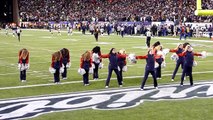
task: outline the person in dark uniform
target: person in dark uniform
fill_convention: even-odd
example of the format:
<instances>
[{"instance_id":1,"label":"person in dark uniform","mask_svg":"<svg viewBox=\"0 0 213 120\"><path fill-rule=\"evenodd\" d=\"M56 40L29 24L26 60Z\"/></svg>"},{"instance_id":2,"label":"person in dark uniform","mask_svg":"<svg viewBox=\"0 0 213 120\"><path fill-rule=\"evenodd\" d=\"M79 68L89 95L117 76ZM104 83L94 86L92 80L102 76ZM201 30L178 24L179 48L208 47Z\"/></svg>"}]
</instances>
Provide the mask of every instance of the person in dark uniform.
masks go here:
<instances>
[{"instance_id":1,"label":"person in dark uniform","mask_svg":"<svg viewBox=\"0 0 213 120\"><path fill-rule=\"evenodd\" d=\"M18 67L20 71L20 78L21 82L26 82L26 70L29 69L29 51L26 49L24 48L20 50L19 53Z\"/></svg>"},{"instance_id":2,"label":"person in dark uniform","mask_svg":"<svg viewBox=\"0 0 213 120\"><path fill-rule=\"evenodd\" d=\"M154 81L154 86L157 90L158 89L157 78L156 80L155 69L155 55L154 57L155 50L154 52L151 48L149 51L148 49L148 54L144 56L136 56L136 59L146 59L146 64L147 62L145 69L145 74L143 80L141 84L141 90L144 90L144 88L146 81L148 78L149 73L151 73L152 76Z\"/></svg>"},{"instance_id":3,"label":"person in dark uniform","mask_svg":"<svg viewBox=\"0 0 213 120\"><path fill-rule=\"evenodd\" d=\"M62 56L60 51L58 51L52 54L52 61L51 66L54 70L55 68L54 77L54 83L58 84L60 81L60 73L64 73L61 71L62 65Z\"/></svg>"},{"instance_id":4,"label":"person in dark uniform","mask_svg":"<svg viewBox=\"0 0 213 120\"><path fill-rule=\"evenodd\" d=\"M148 29L146 33L146 44L148 48L150 47L151 35L151 33L149 29Z\"/></svg>"},{"instance_id":5,"label":"person in dark uniform","mask_svg":"<svg viewBox=\"0 0 213 120\"><path fill-rule=\"evenodd\" d=\"M96 40L97 43L98 41L99 30L98 27L95 27L94 30L94 36Z\"/></svg>"},{"instance_id":6,"label":"person in dark uniform","mask_svg":"<svg viewBox=\"0 0 213 120\"><path fill-rule=\"evenodd\" d=\"M118 64L120 71L119 71L121 79L122 84L123 82L123 72L126 72L127 70L126 62L127 64L126 59L126 57L122 58L118 58ZM126 55L127 57L125 50L123 49L121 49L118 54L121 55Z\"/></svg>"},{"instance_id":7,"label":"person in dark uniform","mask_svg":"<svg viewBox=\"0 0 213 120\"><path fill-rule=\"evenodd\" d=\"M194 60L194 56L202 56L202 54L197 53L193 52L193 48L189 45L187 45L184 52L180 54L177 55L179 56L183 56L185 57L184 62L183 73L182 71L181 81L180 85L183 86L183 83L185 75L189 76L190 84L192 86L193 86L193 82L192 69Z\"/></svg>"},{"instance_id":8,"label":"person in dark uniform","mask_svg":"<svg viewBox=\"0 0 213 120\"><path fill-rule=\"evenodd\" d=\"M115 48L112 48L109 53L110 54L102 55L100 56L103 58L109 58L108 72L108 76L106 81L105 88L108 88L109 87L109 83L111 78L112 72L113 71L115 72L117 76L117 80L120 87L122 87L122 83L120 73L119 75L118 60L120 58L124 58L127 56L125 55L121 55L117 54L117 53Z\"/></svg>"},{"instance_id":9,"label":"person in dark uniform","mask_svg":"<svg viewBox=\"0 0 213 120\"><path fill-rule=\"evenodd\" d=\"M62 55L62 63L64 66L64 72L60 75L62 75L62 79L64 80L67 79L67 67L68 69L71 65L70 61L70 57L69 50L66 48L61 49L60 51Z\"/></svg>"},{"instance_id":10,"label":"person in dark uniform","mask_svg":"<svg viewBox=\"0 0 213 120\"><path fill-rule=\"evenodd\" d=\"M20 27L17 27L16 33L18 37L19 43L20 41L20 36L22 31L21 31Z\"/></svg>"},{"instance_id":11,"label":"person in dark uniform","mask_svg":"<svg viewBox=\"0 0 213 120\"><path fill-rule=\"evenodd\" d=\"M80 60L80 68L84 69L86 73L83 75L83 80L84 86L88 86L89 84L89 72L92 68L92 64L91 53L88 51L87 51L83 54L82 55L82 56Z\"/></svg>"},{"instance_id":12,"label":"person in dark uniform","mask_svg":"<svg viewBox=\"0 0 213 120\"><path fill-rule=\"evenodd\" d=\"M94 67L93 71L94 69L93 74L93 79L96 80L99 78L98 71L100 67L101 69L100 65L102 64L101 61L102 63L101 55L101 51L99 46L97 46L93 48L92 53L93 51L92 55L92 59L94 66Z\"/></svg>"},{"instance_id":13,"label":"person in dark uniform","mask_svg":"<svg viewBox=\"0 0 213 120\"><path fill-rule=\"evenodd\" d=\"M184 51L183 46L183 44L179 44L177 47L177 48L169 50L171 51L169 52L173 52L177 54L178 58L178 60L176 62L176 66L172 76L172 81L174 81L175 76L181 64L181 68L183 69L184 61L184 57L182 56L178 56L178 54L180 54Z\"/></svg>"}]
</instances>

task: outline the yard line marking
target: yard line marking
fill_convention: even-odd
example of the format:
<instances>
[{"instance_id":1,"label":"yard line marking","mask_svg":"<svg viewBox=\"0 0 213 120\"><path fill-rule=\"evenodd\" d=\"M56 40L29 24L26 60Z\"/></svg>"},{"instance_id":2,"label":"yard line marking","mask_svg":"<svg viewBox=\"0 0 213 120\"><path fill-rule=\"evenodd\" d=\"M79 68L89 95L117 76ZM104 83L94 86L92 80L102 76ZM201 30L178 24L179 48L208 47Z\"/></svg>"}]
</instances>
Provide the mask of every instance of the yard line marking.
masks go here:
<instances>
[{"instance_id":1,"label":"yard line marking","mask_svg":"<svg viewBox=\"0 0 213 120\"><path fill-rule=\"evenodd\" d=\"M54 83L50 83L46 84L40 84L32 85L20 86L6 87L1 87L0 90L16 89L22 88L26 88L39 87L48 86L57 85ZM70 84L78 83L82 83L82 79L81 81L77 81L65 82L60 83L61 85ZM126 79L139 78L143 78L143 76L127 76L122 78ZM213 73L213 71L205 71L201 72L193 72L193 74L199 74L203 73L201 74ZM107 79L101 79L97 80L90 80L90 82L95 82L104 81ZM161 76L170 76L173 74L164 74ZM182 75L182 73L178 73L175 75ZM111 80L115 80L118 78L111 78Z\"/></svg>"}]
</instances>

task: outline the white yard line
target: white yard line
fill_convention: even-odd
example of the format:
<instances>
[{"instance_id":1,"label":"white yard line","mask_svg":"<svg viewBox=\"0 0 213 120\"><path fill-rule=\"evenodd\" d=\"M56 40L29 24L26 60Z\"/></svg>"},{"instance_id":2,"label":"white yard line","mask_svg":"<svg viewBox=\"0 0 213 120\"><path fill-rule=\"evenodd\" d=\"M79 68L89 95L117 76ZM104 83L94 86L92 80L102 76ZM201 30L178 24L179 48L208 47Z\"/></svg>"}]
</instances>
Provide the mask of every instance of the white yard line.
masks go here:
<instances>
[{"instance_id":1,"label":"white yard line","mask_svg":"<svg viewBox=\"0 0 213 120\"><path fill-rule=\"evenodd\" d=\"M30 85L20 86L6 87L1 87L0 90L17 89L21 88L25 88L40 87L47 86L58 85L53 83L49 83L47 84L42 84ZM82 79L81 81L77 81L65 82L59 83L62 85L67 84L82 83ZM193 74L202 74L213 73L213 71L205 71L201 72L193 72ZM143 78L143 76L126 76L128 77L124 77L124 79L141 78ZM90 80L90 82L95 82L104 81L107 79L101 79L97 80ZM164 74L161 76L170 76L173 74ZM115 80L118 78L111 78L111 80ZM178 73L175 75L180 75L183 73Z\"/></svg>"}]
</instances>

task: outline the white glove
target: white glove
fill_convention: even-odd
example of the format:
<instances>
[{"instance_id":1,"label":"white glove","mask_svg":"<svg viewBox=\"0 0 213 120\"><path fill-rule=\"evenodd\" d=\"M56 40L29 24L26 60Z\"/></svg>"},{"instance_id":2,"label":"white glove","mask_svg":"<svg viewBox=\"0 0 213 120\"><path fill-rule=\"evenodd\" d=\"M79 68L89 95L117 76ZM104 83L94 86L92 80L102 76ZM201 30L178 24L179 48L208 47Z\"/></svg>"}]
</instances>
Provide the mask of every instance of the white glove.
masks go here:
<instances>
[{"instance_id":1,"label":"white glove","mask_svg":"<svg viewBox=\"0 0 213 120\"><path fill-rule=\"evenodd\" d=\"M164 55L168 54L170 50L171 49L165 48L167 49L163 49L162 51Z\"/></svg>"},{"instance_id":2,"label":"white glove","mask_svg":"<svg viewBox=\"0 0 213 120\"><path fill-rule=\"evenodd\" d=\"M197 62L195 61L193 61L193 67L196 67L197 66Z\"/></svg>"},{"instance_id":3,"label":"white glove","mask_svg":"<svg viewBox=\"0 0 213 120\"><path fill-rule=\"evenodd\" d=\"M84 75L86 72L83 68L79 68L78 71L78 72L80 75Z\"/></svg>"},{"instance_id":4,"label":"white glove","mask_svg":"<svg viewBox=\"0 0 213 120\"><path fill-rule=\"evenodd\" d=\"M129 59L130 63L137 63L136 56L135 54L129 54L128 57L128 61Z\"/></svg>"},{"instance_id":5,"label":"white glove","mask_svg":"<svg viewBox=\"0 0 213 120\"><path fill-rule=\"evenodd\" d=\"M50 67L49 68L49 72L52 74L54 74L56 71L54 68Z\"/></svg>"},{"instance_id":6,"label":"white glove","mask_svg":"<svg viewBox=\"0 0 213 120\"><path fill-rule=\"evenodd\" d=\"M64 67L61 67L60 69L60 73L64 73Z\"/></svg>"},{"instance_id":7,"label":"white glove","mask_svg":"<svg viewBox=\"0 0 213 120\"><path fill-rule=\"evenodd\" d=\"M173 53L170 58L172 61L177 61L179 58L177 54L175 53Z\"/></svg>"},{"instance_id":8,"label":"white glove","mask_svg":"<svg viewBox=\"0 0 213 120\"><path fill-rule=\"evenodd\" d=\"M127 66L125 65L122 69L123 72L126 72L127 70Z\"/></svg>"},{"instance_id":9,"label":"white glove","mask_svg":"<svg viewBox=\"0 0 213 120\"><path fill-rule=\"evenodd\" d=\"M102 62L100 63L98 68L101 69L103 68L104 64Z\"/></svg>"},{"instance_id":10,"label":"white glove","mask_svg":"<svg viewBox=\"0 0 213 120\"><path fill-rule=\"evenodd\" d=\"M91 67L89 70L89 74L93 74L93 70L95 70Z\"/></svg>"},{"instance_id":11,"label":"white glove","mask_svg":"<svg viewBox=\"0 0 213 120\"><path fill-rule=\"evenodd\" d=\"M70 62L66 64L66 68L70 68L71 67L71 63Z\"/></svg>"}]
</instances>

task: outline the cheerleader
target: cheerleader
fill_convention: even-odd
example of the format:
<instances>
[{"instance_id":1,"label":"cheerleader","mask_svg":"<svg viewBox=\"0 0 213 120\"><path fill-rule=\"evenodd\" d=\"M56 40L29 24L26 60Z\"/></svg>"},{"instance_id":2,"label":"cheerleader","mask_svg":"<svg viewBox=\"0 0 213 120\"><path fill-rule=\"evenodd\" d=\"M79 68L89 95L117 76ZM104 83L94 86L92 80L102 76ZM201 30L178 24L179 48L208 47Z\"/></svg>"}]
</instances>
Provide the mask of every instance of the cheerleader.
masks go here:
<instances>
[{"instance_id":1,"label":"cheerleader","mask_svg":"<svg viewBox=\"0 0 213 120\"><path fill-rule=\"evenodd\" d=\"M165 64L165 56L162 51L163 49L161 45L158 47L157 54L155 56L157 66L156 64L155 68L156 66L155 70L156 76L157 79L161 79L161 72L162 64L164 64L163 67Z\"/></svg>"},{"instance_id":2,"label":"cheerleader","mask_svg":"<svg viewBox=\"0 0 213 120\"><path fill-rule=\"evenodd\" d=\"M67 69L70 68L71 64L70 61L70 57L69 50L66 48L61 49L60 51L62 55L62 63L64 67L64 72L60 75L62 75L62 79L65 80L67 79Z\"/></svg>"},{"instance_id":3,"label":"cheerleader","mask_svg":"<svg viewBox=\"0 0 213 120\"><path fill-rule=\"evenodd\" d=\"M102 58L109 58L108 72L108 76L105 84L105 88L108 88L109 86L110 81L112 73L113 70L115 72L117 76L117 80L120 87L122 87L122 83L120 74L119 73L120 69L119 71L118 63L118 59L121 58L126 58L126 55L120 55L116 53L116 49L114 48L113 47L110 51L110 53L105 55L101 55Z\"/></svg>"},{"instance_id":4,"label":"cheerleader","mask_svg":"<svg viewBox=\"0 0 213 120\"><path fill-rule=\"evenodd\" d=\"M183 56L185 57L184 62L183 73L182 71L181 81L180 85L183 86L183 83L185 75L189 76L190 84L192 86L193 86L193 82L192 69L194 61L194 56L202 56L202 54L197 53L193 52L193 50L192 46L188 45L187 45L184 52L180 54L177 55L179 56Z\"/></svg>"},{"instance_id":5,"label":"cheerleader","mask_svg":"<svg viewBox=\"0 0 213 120\"><path fill-rule=\"evenodd\" d=\"M183 44L178 44L178 46L174 49L172 49L168 52L172 52L176 53L172 55L174 56L178 59L174 59L176 60L176 66L172 76L172 81L174 81L175 76L181 64L181 68L183 69L184 61L184 56L180 56L177 54L181 54L183 51L184 53Z\"/></svg>"},{"instance_id":6,"label":"cheerleader","mask_svg":"<svg viewBox=\"0 0 213 120\"><path fill-rule=\"evenodd\" d=\"M122 58L118 58L118 64L120 71L119 71L121 79L122 84L123 82L123 72L126 72L127 70L126 62L127 64L126 59L126 57ZM124 55L127 56L126 53L127 52L123 49L121 49L118 54L120 55Z\"/></svg>"},{"instance_id":7,"label":"cheerleader","mask_svg":"<svg viewBox=\"0 0 213 120\"><path fill-rule=\"evenodd\" d=\"M19 53L18 67L20 71L20 78L21 82L26 82L26 70L29 69L29 51L26 49L24 48L20 50Z\"/></svg>"},{"instance_id":8,"label":"cheerleader","mask_svg":"<svg viewBox=\"0 0 213 120\"><path fill-rule=\"evenodd\" d=\"M62 55L60 51L58 51L52 54L52 59L51 68L52 68L54 72L51 73L54 73L54 83L58 84L60 81L60 73L63 73L62 60Z\"/></svg>"},{"instance_id":9,"label":"cheerleader","mask_svg":"<svg viewBox=\"0 0 213 120\"><path fill-rule=\"evenodd\" d=\"M93 51L92 57L92 61L94 65L93 74L93 78L94 80L98 80L99 76L98 73L98 69L101 68L102 68L102 62L101 64L102 60L100 56L101 54L100 48L101 47L97 46L93 48L92 53Z\"/></svg>"},{"instance_id":10,"label":"cheerleader","mask_svg":"<svg viewBox=\"0 0 213 120\"><path fill-rule=\"evenodd\" d=\"M136 56L136 59L146 59L146 61L145 74L143 80L141 84L141 90L144 90L144 88L146 81L148 78L149 73L151 73L152 76L154 81L154 86L157 90L158 89L157 78L156 80L155 69L155 54L154 56L155 51L151 49L149 49L148 52L148 54L144 56Z\"/></svg>"},{"instance_id":11,"label":"cheerleader","mask_svg":"<svg viewBox=\"0 0 213 120\"><path fill-rule=\"evenodd\" d=\"M80 68L85 70L85 73L83 75L83 80L84 86L88 86L89 84L89 73L93 73L91 72L92 70L92 64L91 53L88 51L87 51L83 54L82 55L82 56L80 60Z\"/></svg>"}]
</instances>

